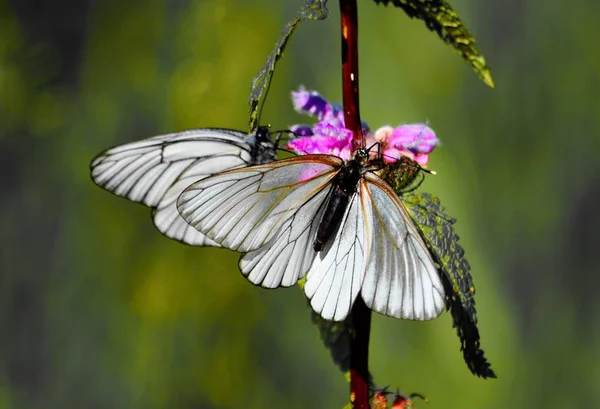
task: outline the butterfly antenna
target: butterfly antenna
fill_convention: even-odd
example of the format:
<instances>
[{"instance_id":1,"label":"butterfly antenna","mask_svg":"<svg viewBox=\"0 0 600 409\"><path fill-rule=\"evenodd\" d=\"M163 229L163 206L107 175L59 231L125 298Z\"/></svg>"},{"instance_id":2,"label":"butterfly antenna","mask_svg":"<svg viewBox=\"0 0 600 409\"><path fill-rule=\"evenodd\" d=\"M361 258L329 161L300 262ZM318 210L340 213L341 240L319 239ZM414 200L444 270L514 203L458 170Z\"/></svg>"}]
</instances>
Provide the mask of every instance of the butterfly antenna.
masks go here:
<instances>
[{"instance_id":1,"label":"butterfly antenna","mask_svg":"<svg viewBox=\"0 0 600 409\"><path fill-rule=\"evenodd\" d=\"M292 154L297 156L298 155L294 152L290 150L283 148L278 147L275 149L279 152L282 152ZM306 152L304 152L304 154L309 154Z\"/></svg>"},{"instance_id":2,"label":"butterfly antenna","mask_svg":"<svg viewBox=\"0 0 600 409\"><path fill-rule=\"evenodd\" d=\"M298 136L292 131L288 129L285 129L281 130L273 131L272 134L277 134L276 143L278 143L282 138L284 134L289 135L291 135L290 139L291 139Z\"/></svg>"},{"instance_id":3,"label":"butterfly antenna","mask_svg":"<svg viewBox=\"0 0 600 409\"><path fill-rule=\"evenodd\" d=\"M290 154L297 155L296 153L291 150L285 149L287 148L282 148L278 145L281 138L279 136L276 140L276 150L279 152L292 153ZM303 154L308 155L309 153L303 150ZM281 132L279 135L281 136Z\"/></svg>"},{"instance_id":4,"label":"butterfly antenna","mask_svg":"<svg viewBox=\"0 0 600 409\"><path fill-rule=\"evenodd\" d=\"M377 151L379 156L382 156L381 147L381 146L380 142L376 142L368 148L366 148L366 151L370 153L371 150L376 146L377 146Z\"/></svg>"},{"instance_id":5,"label":"butterfly antenna","mask_svg":"<svg viewBox=\"0 0 600 409\"><path fill-rule=\"evenodd\" d=\"M295 153L291 151L284 148L279 147L280 141L285 138L283 138L284 134L289 135L293 135L293 137L289 138L287 138L286 142L293 138L297 136L294 132L288 129L282 129L284 130L279 130L271 132L271 134L277 134L275 141L276 150L280 152ZM306 151L305 154L307 154Z\"/></svg>"},{"instance_id":6,"label":"butterfly antenna","mask_svg":"<svg viewBox=\"0 0 600 409\"><path fill-rule=\"evenodd\" d=\"M384 154L382 151L381 154L382 158L385 157L386 157L393 160L391 161L394 162L398 161L403 157L408 155L405 155L401 154L400 157L398 157L390 155ZM418 165L419 164L415 162L415 164L416 164Z\"/></svg>"},{"instance_id":7,"label":"butterfly antenna","mask_svg":"<svg viewBox=\"0 0 600 409\"><path fill-rule=\"evenodd\" d=\"M383 160L383 157L385 157L389 158L393 160L393 163L401 159L399 158L391 155L387 155L382 152L380 152L380 154ZM400 156L404 156L406 155L402 155Z\"/></svg>"},{"instance_id":8,"label":"butterfly antenna","mask_svg":"<svg viewBox=\"0 0 600 409\"><path fill-rule=\"evenodd\" d=\"M368 152L366 153L370 153L373 148L377 147L377 159L375 160L381 161L383 164L383 153L381 149L381 145L380 142L376 142L369 147L365 149Z\"/></svg>"},{"instance_id":9,"label":"butterfly antenna","mask_svg":"<svg viewBox=\"0 0 600 409\"><path fill-rule=\"evenodd\" d=\"M420 165L416 164L419 166L420 170L428 174L435 175L437 175L437 173L436 171L425 168Z\"/></svg>"}]
</instances>

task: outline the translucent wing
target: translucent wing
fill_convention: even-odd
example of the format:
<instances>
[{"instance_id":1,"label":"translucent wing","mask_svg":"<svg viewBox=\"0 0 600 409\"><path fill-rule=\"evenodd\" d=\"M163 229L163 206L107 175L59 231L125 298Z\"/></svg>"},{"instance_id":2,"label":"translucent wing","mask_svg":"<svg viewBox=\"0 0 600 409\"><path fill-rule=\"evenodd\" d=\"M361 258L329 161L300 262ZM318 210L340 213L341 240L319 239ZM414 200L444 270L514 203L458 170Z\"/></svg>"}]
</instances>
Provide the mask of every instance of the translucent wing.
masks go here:
<instances>
[{"instance_id":1,"label":"translucent wing","mask_svg":"<svg viewBox=\"0 0 600 409\"><path fill-rule=\"evenodd\" d=\"M312 308L325 319L339 321L343 320L347 317L358 294L363 280L367 261L365 255L369 254L370 240L370 201L364 201L361 195L354 194L334 239L330 239L322 250L317 255L308 273L305 288L305 293L311 301Z\"/></svg>"},{"instance_id":2,"label":"translucent wing","mask_svg":"<svg viewBox=\"0 0 600 409\"><path fill-rule=\"evenodd\" d=\"M371 247L361 293L366 305L377 312L397 318L420 320L428 320L437 317L445 307L445 292L432 259L427 249L404 206L390 187L376 175L367 173L361 182L360 191L364 201L371 201L372 215Z\"/></svg>"},{"instance_id":3,"label":"translucent wing","mask_svg":"<svg viewBox=\"0 0 600 409\"><path fill-rule=\"evenodd\" d=\"M263 165L255 165L218 174L195 183L189 187L180 195L177 205L179 212L188 223L201 232L224 247L242 252L251 252L267 245L273 245L271 240L279 238L281 228L289 228L294 237L304 234L302 228L314 210L312 198L317 195L329 185L343 163L342 159L327 155L308 155L278 161ZM301 216L302 220L289 222L296 215ZM311 205L312 211L305 210Z\"/></svg>"},{"instance_id":4,"label":"translucent wing","mask_svg":"<svg viewBox=\"0 0 600 409\"><path fill-rule=\"evenodd\" d=\"M270 161L275 159L275 149L260 149L254 136L228 129L206 128L159 136L118 146L108 150L93 160L91 164L91 178L97 185L117 195L153 208L153 221L160 232L169 237L187 244L202 246L219 246L217 244L187 224L178 213L175 202L180 193L190 184L215 173L251 164L257 161Z\"/></svg>"},{"instance_id":5,"label":"translucent wing","mask_svg":"<svg viewBox=\"0 0 600 409\"><path fill-rule=\"evenodd\" d=\"M281 286L293 286L308 271L317 253L313 250L313 243L330 189L325 188L309 198L302 206L281 225L277 235L264 246L256 250L245 254L241 257L239 265L242 272L252 283L268 288L275 288Z\"/></svg>"}]
</instances>

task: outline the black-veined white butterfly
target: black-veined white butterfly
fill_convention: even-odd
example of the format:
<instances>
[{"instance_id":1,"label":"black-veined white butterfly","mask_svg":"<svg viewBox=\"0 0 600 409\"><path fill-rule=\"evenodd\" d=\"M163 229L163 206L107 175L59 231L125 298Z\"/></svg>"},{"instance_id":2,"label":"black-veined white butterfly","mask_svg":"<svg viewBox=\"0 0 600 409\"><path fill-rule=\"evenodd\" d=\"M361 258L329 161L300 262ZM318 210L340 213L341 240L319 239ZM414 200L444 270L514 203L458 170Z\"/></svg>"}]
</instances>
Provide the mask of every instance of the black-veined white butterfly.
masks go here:
<instances>
[{"instance_id":1,"label":"black-veined white butterfly","mask_svg":"<svg viewBox=\"0 0 600 409\"><path fill-rule=\"evenodd\" d=\"M177 202L178 210L188 223L223 246L243 253L239 263L242 273L254 284L269 288L291 286L306 275L305 291L314 310L324 318L338 321L346 318L359 292L369 309L397 318L425 320L437 317L445 307L445 292L434 263L407 210L391 187L375 173L387 166L380 160L370 160L368 150L361 148L356 151L352 159L346 162L338 157L329 155L304 155L270 163L232 170L198 181L183 191Z\"/></svg>"},{"instance_id":2,"label":"black-veined white butterfly","mask_svg":"<svg viewBox=\"0 0 600 409\"><path fill-rule=\"evenodd\" d=\"M91 178L97 185L117 195L153 208L152 213L153 222L159 231L168 237L190 245L203 246L219 246L185 222L178 213L175 203L181 192L192 183L218 172L249 165L266 163L276 159L278 138L273 141L267 127L261 127L254 133L249 135L235 130L215 128L203 128L158 136L114 147L102 153L91 162Z\"/></svg>"}]
</instances>

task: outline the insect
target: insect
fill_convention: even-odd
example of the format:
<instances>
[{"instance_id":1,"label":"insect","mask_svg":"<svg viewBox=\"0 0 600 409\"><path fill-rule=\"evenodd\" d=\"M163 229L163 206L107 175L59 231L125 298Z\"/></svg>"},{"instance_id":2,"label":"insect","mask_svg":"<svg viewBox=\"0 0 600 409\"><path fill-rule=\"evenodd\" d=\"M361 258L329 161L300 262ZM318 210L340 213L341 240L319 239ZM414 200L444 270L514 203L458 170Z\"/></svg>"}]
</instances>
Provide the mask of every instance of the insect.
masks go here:
<instances>
[{"instance_id":1,"label":"insect","mask_svg":"<svg viewBox=\"0 0 600 409\"><path fill-rule=\"evenodd\" d=\"M259 127L255 133L247 134L235 130L215 128L204 128L162 135L114 147L98 155L91 163L91 179L99 186L117 195L152 208L152 216L154 224L161 233L168 237L190 245L203 246L220 246L211 240L185 222L178 213L175 203L178 196L190 184L215 173L248 165L266 163L275 160L281 132L274 142L267 127Z\"/></svg>"},{"instance_id":2,"label":"insect","mask_svg":"<svg viewBox=\"0 0 600 409\"><path fill-rule=\"evenodd\" d=\"M348 162L336 156L319 154L294 157L266 164L231 170L196 182L183 191L177 202L178 211L189 224L222 246L244 253L239 262L240 270L252 283L268 288L293 285L306 275L305 291L314 310L324 318L337 321L346 319L359 292L369 309L397 318L424 320L436 318L444 308L445 292L433 261L406 208L391 187L376 174L387 166L380 160L371 160L367 149L359 148Z\"/></svg>"}]
</instances>

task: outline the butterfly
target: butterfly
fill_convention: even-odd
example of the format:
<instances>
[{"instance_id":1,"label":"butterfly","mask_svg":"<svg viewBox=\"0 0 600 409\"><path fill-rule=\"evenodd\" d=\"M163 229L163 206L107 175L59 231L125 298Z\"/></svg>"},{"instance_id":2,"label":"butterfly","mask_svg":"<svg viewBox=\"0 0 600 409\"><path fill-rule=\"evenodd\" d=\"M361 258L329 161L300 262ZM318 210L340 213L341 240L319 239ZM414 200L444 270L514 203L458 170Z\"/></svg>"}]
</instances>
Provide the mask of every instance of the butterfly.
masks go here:
<instances>
[{"instance_id":1,"label":"butterfly","mask_svg":"<svg viewBox=\"0 0 600 409\"><path fill-rule=\"evenodd\" d=\"M97 156L91 163L91 179L99 186L117 195L152 208L152 216L154 224L161 233L168 237L187 244L198 246L220 246L185 222L176 209L175 202L180 193L189 185L212 174L239 167L270 162L276 159L278 145L281 132L274 142L267 127L259 127L256 132L249 134L234 130L215 128L203 128L157 136L113 147Z\"/></svg>"},{"instance_id":2,"label":"butterfly","mask_svg":"<svg viewBox=\"0 0 600 409\"><path fill-rule=\"evenodd\" d=\"M298 156L274 162L230 170L198 181L185 189L177 201L177 208L184 219L197 230L224 247L243 253L239 262L240 271L253 283L268 288L293 286L301 278L306 277L304 288L314 310L327 320L340 321L346 319L359 293L370 309L392 317L427 321L436 317L444 310L445 292L434 263L406 208L394 191L377 173L388 166L383 161L370 159L368 148L358 148L348 162L333 155L315 154Z\"/></svg>"}]
</instances>

